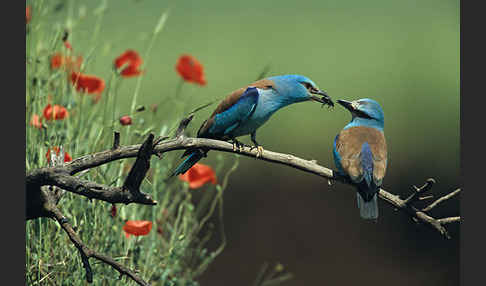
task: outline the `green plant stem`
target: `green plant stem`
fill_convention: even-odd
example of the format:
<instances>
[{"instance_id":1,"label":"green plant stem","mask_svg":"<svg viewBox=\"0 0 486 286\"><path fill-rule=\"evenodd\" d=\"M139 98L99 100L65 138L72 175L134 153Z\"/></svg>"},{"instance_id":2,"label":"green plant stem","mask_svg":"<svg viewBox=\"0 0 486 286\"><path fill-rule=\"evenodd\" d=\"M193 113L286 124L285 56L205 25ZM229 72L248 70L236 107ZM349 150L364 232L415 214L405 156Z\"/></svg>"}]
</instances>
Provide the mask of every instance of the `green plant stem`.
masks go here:
<instances>
[{"instance_id":1,"label":"green plant stem","mask_svg":"<svg viewBox=\"0 0 486 286\"><path fill-rule=\"evenodd\" d=\"M101 24L107 5L107 0L103 0L100 6L97 8L95 13L97 13L99 14L96 20L96 21L93 34L92 35L90 43L91 43L90 46L93 46L98 36L101 29Z\"/></svg>"},{"instance_id":2,"label":"green plant stem","mask_svg":"<svg viewBox=\"0 0 486 286\"><path fill-rule=\"evenodd\" d=\"M164 21L161 21L161 19L165 19L167 16L167 12L163 12L161 16L153 34L150 42L145 52L144 56L144 60L149 63L150 59L150 53L160 31L162 30ZM135 89L131 104L130 113L133 113L135 110L140 89L142 81L144 77L142 76L138 76ZM130 138L129 137L130 135L131 125L129 125L126 131L126 136L122 140L128 143ZM120 165L118 178L121 178L121 175L125 162L124 160ZM119 179L118 182L119 184Z\"/></svg>"}]
</instances>

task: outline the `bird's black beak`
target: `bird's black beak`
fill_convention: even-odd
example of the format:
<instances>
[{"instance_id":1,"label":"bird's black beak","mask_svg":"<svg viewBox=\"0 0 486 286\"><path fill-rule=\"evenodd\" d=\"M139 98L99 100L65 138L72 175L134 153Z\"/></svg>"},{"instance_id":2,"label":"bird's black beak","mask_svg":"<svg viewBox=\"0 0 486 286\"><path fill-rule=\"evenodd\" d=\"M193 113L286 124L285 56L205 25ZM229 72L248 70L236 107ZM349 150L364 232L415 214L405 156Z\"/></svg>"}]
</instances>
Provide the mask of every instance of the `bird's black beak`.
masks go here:
<instances>
[{"instance_id":1,"label":"bird's black beak","mask_svg":"<svg viewBox=\"0 0 486 286\"><path fill-rule=\"evenodd\" d=\"M337 102L338 103L351 112L355 111L355 109L352 104L352 102L344 100L338 99Z\"/></svg>"},{"instance_id":2,"label":"bird's black beak","mask_svg":"<svg viewBox=\"0 0 486 286\"><path fill-rule=\"evenodd\" d=\"M353 114L353 116L357 116L362 118L371 119L375 119L372 117L367 113L359 109L355 103L348 101L339 99L337 102Z\"/></svg>"},{"instance_id":3,"label":"bird's black beak","mask_svg":"<svg viewBox=\"0 0 486 286\"><path fill-rule=\"evenodd\" d=\"M334 104L330 96L325 92L324 91L315 89L316 90L312 90L309 92L313 95L310 96L311 100L313 100L319 102L323 104L323 106L327 104L328 105L331 107L334 107ZM315 95L320 95L323 97L319 97Z\"/></svg>"}]
</instances>

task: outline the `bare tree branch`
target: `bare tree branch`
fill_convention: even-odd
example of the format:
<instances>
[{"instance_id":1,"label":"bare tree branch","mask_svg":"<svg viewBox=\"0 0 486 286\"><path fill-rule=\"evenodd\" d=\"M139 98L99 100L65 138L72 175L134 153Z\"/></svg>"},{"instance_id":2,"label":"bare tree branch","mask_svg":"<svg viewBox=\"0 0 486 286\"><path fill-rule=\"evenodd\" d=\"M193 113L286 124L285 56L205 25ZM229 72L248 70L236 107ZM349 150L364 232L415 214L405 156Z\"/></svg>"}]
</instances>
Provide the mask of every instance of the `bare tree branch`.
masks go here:
<instances>
[{"instance_id":1,"label":"bare tree branch","mask_svg":"<svg viewBox=\"0 0 486 286\"><path fill-rule=\"evenodd\" d=\"M149 284L142 279L131 270L127 268L120 264L110 257L99 253L89 248L83 243L69 223L68 220L54 204L50 204L46 207L50 213L51 217L55 219L66 233L70 239L72 243L76 246L81 257L86 273L86 279L88 283L92 283L93 279L93 272L91 267L89 263L89 258L94 258L103 262L109 265L118 271L121 275L125 275L132 279L140 285L145 286L149 286Z\"/></svg>"},{"instance_id":2,"label":"bare tree branch","mask_svg":"<svg viewBox=\"0 0 486 286\"><path fill-rule=\"evenodd\" d=\"M143 144L127 146L119 146L119 134L115 133L114 142L112 149L80 157L68 163L34 170L28 173L26 177L26 186L27 220L43 216L55 218L60 224L80 253L86 272L88 282L92 282L92 272L88 259L93 257L110 265L122 274L127 275L141 285L149 285L132 272L109 257L97 253L85 246L75 233L65 218L56 207L60 197L58 192L51 191L55 187L93 199L97 199L112 203L135 203L153 205L157 203L147 194L141 192L139 188L150 167L150 159L153 154L158 156L166 152L191 148L199 148L239 154L261 160L284 165L331 180L338 181L345 184L354 185L350 180L329 168L319 165L316 160L306 160L290 154L285 154L266 150L260 155L256 149L249 146L242 146L235 150L233 144L224 141L201 138L188 138L183 135L184 130L192 118L192 114L181 122L175 138L169 140L165 137L154 140L154 135L150 134ZM431 189L436 181L429 178L421 188L413 186L413 193L405 199L381 189L378 196L393 207L404 211L417 222L423 223L436 230L444 237L451 238L443 225L451 223L460 222L460 216L436 219L426 213L442 202L450 199L459 193L460 189L440 198L421 211L412 204L419 200L430 199L431 196L419 197ZM92 168L118 160L133 157L138 157L122 187L111 187L86 180L80 179L74 175Z\"/></svg>"},{"instance_id":3,"label":"bare tree branch","mask_svg":"<svg viewBox=\"0 0 486 286\"><path fill-rule=\"evenodd\" d=\"M157 202L153 200L150 196L141 192L131 192L126 186L120 187L111 187L86 180L77 178L66 173L46 172L45 184L54 185L60 188L86 197L92 199L96 199L112 203L125 203L123 204L135 203L149 205L155 205Z\"/></svg>"},{"instance_id":4,"label":"bare tree branch","mask_svg":"<svg viewBox=\"0 0 486 286\"><path fill-rule=\"evenodd\" d=\"M460 188L456 190L455 191L448 194L438 199L422 210L422 211L426 212L431 210L435 207L440 203L442 202L450 199L456 195L462 190Z\"/></svg>"},{"instance_id":5,"label":"bare tree branch","mask_svg":"<svg viewBox=\"0 0 486 286\"><path fill-rule=\"evenodd\" d=\"M286 154L265 150L261 156L257 157L258 153L256 149L244 146L239 150L233 150L233 144L224 141L201 138L191 138L180 136L176 138L158 142L153 149L153 153L163 153L176 150L181 150L189 148L202 148L231 153L235 153L261 160L281 164L331 180L338 181L347 184L353 185L354 184L333 170L320 165L314 160L306 160L290 154ZM420 199L420 195L430 190L435 182L433 179L429 179L421 188L414 187L414 193L407 198L403 199L383 189L379 190L379 197L395 208L406 211L412 218L437 230L442 235L449 239L449 235L443 226L443 221L448 221L447 219L440 221L426 214L427 210L420 210L414 207L413 203ZM65 166L67 172L74 174L78 172L117 160L136 156L138 150L140 145L122 146L116 150L109 150L81 157L74 160ZM450 199L455 194L441 200ZM459 222L460 218L453 221Z\"/></svg>"},{"instance_id":6,"label":"bare tree branch","mask_svg":"<svg viewBox=\"0 0 486 286\"><path fill-rule=\"evenodd\" d=\"M136 203L148 205L154 205L158 202L152 199L150 195L144 193L139 190L140 185L150 166L150 159L153 152L153 143L154 137L151 133L142 145L137 145L132 157L137 156L137 160L131 169L122 187L111 187L75 177L74 173L70 172L69 164L64 164L56 166L38 169L28 173L26 177L26 181L27 193L26 197L27 209L27 220L39 217L44 215L42 199L39 194L39 189L43 186L55 186L67 191L81 195L91 199L97 199L112 203ZM116 153L120 150L120 146L107 151ZM117 145L116 142L120 138L115 134L115 142L114 147ZM97 156L93 156L92 160L96 161ZM90 168L83 168L83 171Z\"/></svg>"},{"instance_id":7,"label":"bare tree branch","mask_svg":"<svg viewBox=\"0 0 486 286\"><path fill-rule=\"evenodd\" d=\"M239 154L270 162L281 164L310 173L320 176L329 180L333 180L352 185L352 183L338 173L328 168L321 166L314 160L306 160L290 154L286 154L265 150L261 156L257 158L257 150L243 145L240 150L234 151L232 144L224 141L201 138L191 138L180 136L176 138L158 142L153 148L153 154L185 149L190 148L201 148ZM449 237L446 230L438 220L426 214L427 210L419 210L412 205L418 198L418 194L422 194L430 189L435 181L430 178L422 188L415 188L415 192L406 199L402 199L397 196L381 188L379 192L379 197L398 209L404 210L420 222L430 226L437 230L448 239ZM62 167L62 171L71 175L75 174L84 170L105 164L116 160L138 156L137 155L141 145L132 145L130 146L121 146L117 149L113 150L108 150L97 153L84 156L76 159ZM107 188L104 189L95 183L90 183L77 179L72 183L77 183L82 186L87 186L88 191L79 192L79 187L73 186L69 188L64 184L62 180L55 179L49 180L48 184L56 185L69 191L77 192L79 194L101 199L113 203L124 202L122 203L133 202L149 204L155 203L146 197L131 197L127 194L120 194L119 189ZM38 176L39 169L27 175L29 182L29 177ZM57 173L53 170L49 171L44 170L43 175ZM458 193L454 192L451 196L442 199L441 201L448 199ZM61 179L66 177L61 176Z\"/></svg>"}]
</instances>

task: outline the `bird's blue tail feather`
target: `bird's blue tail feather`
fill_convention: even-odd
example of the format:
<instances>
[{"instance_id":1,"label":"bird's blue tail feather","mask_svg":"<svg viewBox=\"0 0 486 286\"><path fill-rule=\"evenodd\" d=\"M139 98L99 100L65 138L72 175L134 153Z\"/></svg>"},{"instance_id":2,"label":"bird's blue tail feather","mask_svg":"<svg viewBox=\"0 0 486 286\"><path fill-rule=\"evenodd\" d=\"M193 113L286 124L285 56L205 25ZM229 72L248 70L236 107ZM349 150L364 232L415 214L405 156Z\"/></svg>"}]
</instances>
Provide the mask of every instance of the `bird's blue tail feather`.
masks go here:
<instances>
[{"instance_id":1,"label":"bird's blue tail feather","mask_svg":"<svg viewBox=\"0 0 486 286\"><path fill-rule=\"evenodd\" d=\"M371 201L367 202L365 201L359 193L357 193L357 201L358 207L360 211L360 216L364 219L377 219L378 217L378 211L377 194L375 194Z\"/></svg>"},{"instance_id":2,"label":"bird's blue tail feather","mask_svg":"<svg viewBox=\"0 0 486 286\"><path fill-rule=\"evenodd\" d=\"M204 153L200 150L195 150L181 163L178 166L173 172L171 176L175 176L181 174L183 174L199 161L200 159L204 157Z\"/></svg>"}]
</instances>

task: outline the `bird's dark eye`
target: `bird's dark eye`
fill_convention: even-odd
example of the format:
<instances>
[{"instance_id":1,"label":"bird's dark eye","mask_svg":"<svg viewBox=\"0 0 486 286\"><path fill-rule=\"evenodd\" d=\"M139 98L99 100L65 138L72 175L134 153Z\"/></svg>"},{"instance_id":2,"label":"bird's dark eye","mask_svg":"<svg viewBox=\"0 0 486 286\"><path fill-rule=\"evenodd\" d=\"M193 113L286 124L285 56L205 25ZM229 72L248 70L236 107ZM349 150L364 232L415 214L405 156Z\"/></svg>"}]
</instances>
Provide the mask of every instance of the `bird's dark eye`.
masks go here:
<instances>
[{"instance_id":1,"label":"bird's dark eye","mask_svg":"<svg viewBox=\"0 0 486 286\"><path fill-rule=\"evenodd\" d=\"M306 82L301 82L301 83L306 89L311 90L313 89L312 85Z\"/></svg>"}]
</instances>

